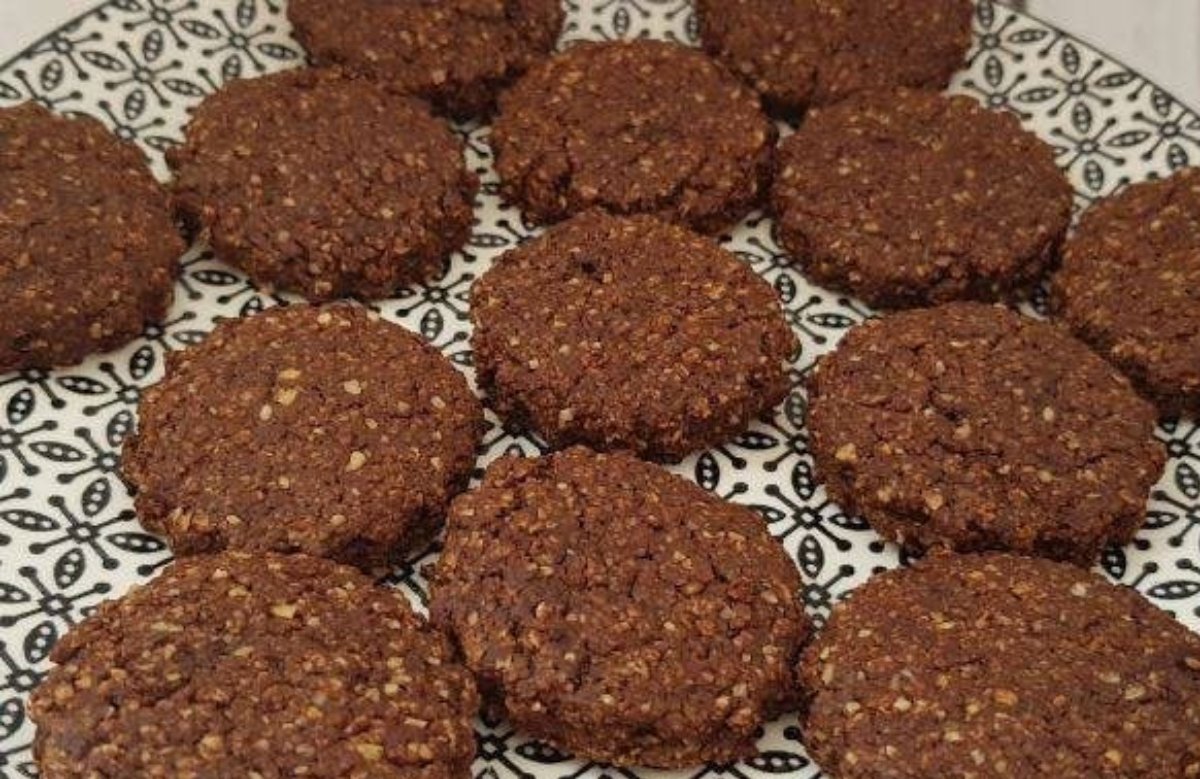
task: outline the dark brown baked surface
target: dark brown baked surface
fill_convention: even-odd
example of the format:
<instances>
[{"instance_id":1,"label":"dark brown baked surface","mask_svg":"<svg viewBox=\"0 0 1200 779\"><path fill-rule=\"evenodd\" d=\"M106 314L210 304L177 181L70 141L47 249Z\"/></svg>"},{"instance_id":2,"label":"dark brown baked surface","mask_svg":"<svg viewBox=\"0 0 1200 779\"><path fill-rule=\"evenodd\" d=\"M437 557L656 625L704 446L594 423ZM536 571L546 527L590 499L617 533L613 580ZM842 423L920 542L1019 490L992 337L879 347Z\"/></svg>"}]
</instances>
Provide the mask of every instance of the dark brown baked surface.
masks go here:
<instances>
[{"instance_id":1,"label":"dark brown baked surface","mask_svg":"<svg viewBox=\"0 0 1200 779\"><path fill-rule=\"evenodd\" d=\"M145 323L162 321L172 300L178 258L186 248L172 220L165 193L152 176L139 149L114 137L100 122L90 118L65 118L33 102L0 110L0 292L5 308L0 321L0 371L71 364L93 353L115 348L142 332Z\"/></svg>"},{"instance_id":2,"label":"dark brown baked surface","mask_svg":"<svg viewBox=\"0 0 1200 779\"><path fill-rule=\"evenodd\" d=\"M780 240L814 281L853 294L878 307L916 306L956 299L1002 300L1028 290L1055 262L1071 216L1072 189L1055 163L1051 148L1021 127L1015 115L990 111L969 97L904 90L865 94L812 113L797 133L781 143L772 199Z\"/></svg>"},{"instance_id":3,"label":"dark brown baked surface","mask_svg":"<svg viewBox=\"0 0 1200 779\"><path fill-rule=\"evenodd\" d=\"M1128 543L1144 520L1149 491L1160 476L1166 454L1154 435L1154 408L1139 397L1121 374L1062 329L1000 307L976 303L957 303L875 319L850 332L835 352L821 360L811 381L808 425L817 471L833 498L849 511L862 514L880 534L916 550L939 545L962 551L1003 550L1090 564L1107 543Z\"/></svg>"},{"instance_id":4,"label":"dark brown baked surface","mask_svg":"<svg viewBox=\"0 0 1200 779\"><path fill-rule=\"evenodd\" d=\"M930 777L1017 777L1165 779L1200 776L1200 638L1130 589L1113 585L1094 573L1052 561L1004 555L963 556L938 555L913 567L876 575L834 610L831 620L805 654L798 679L811 698L801 727L807 748L828 775L837 779L926 779Z\"/></svg>"},{"instance_id":5,"label":"dark brown baked surface","mask_svg":"<svg viewBox=\"0 0 1200 779\"><path fill-rule=\"evenodd\" d=\"M600 449L627 449L652 458L677 459L742 431L755 417L780 403L791 388L786 363L798 347L773 288L741 261L708 238L647 216L619 217L593 210L563 223L500 257L472 289L473 344L478 382L501 415L533 428L557 447L581 442Z\"/></svg>"},{"instance_id":6,"label":"dark brown baked surface","mask_svg":"<svg viewBox=\"0 0 1200 779\"><path fill-rule=\"evenodd\" d=\"M300 552L328 557L372 571L424 548L439 528L449 499L467 484L482 426L482 412L464 377L437 351L410 332L354 306L292 307L223 322L200 345L169 355L165 378L144 395L138 433L125 442L122 471L136 493L136 508L144 526L167 537L177 555L223 550Z\"/></svg>"},{"instance_id":7,"label":"dark brown baked surface","mask_svg":"<svg viewBox=\"0 0 1200 779\"><path fill-rule=\"evenodd\" d=\"M451 508L445 547L432 580L431 621L452 632L489 703L519 728L585 759L674 768L753 755L755 728L793 701L790 671L810 630L799 599L798 570L752 510L722 501L691 483L627 455L598 455L580 447L539 459L503 458L488 469L481 487L457 499Z\"/></svg>"},{"instance_id":8,"label":"dark brown baked surface","mask_svg":"<svg viewBox=\"0 0 1200 779\"><path fill-rule=\"evenodd\" d=\"M104 604L58 643L50 657L57 665L33 696L28 710L38 726L34 752L44 779L111 777L312 777L316 779L467 779L476 746L471 721L479 705L475 687L447 639L414 614L402 592L381 588L353 569L310 557L230 553L177 561L154 580L121 599Z\"/></svg>"},{"instance_id":9,"label":"dark brown baked surface","mask_svg":"<svg viewBox=\"0 0 1200 779\"><path fill-rule=\"evenodd\" d=\"M373 78L432 102L439 111L462 118L484 114L492 108L497 92L554 48L564 22L560 0L336 0L290 0L287 11L296 37L318 65L338 65Z\"/></svg>"},{"instance_id":10,"label":"dark brown baked surface","mask_svg":"<svg viewBox=\"0 0 1200 779\"><path fill-rule=\"evenodd\" d=\"M538 222L554 222L596 206L619 214L648 213L713 233L738 221L759 199L768 185L776 129L761 112L757 95L702 52L666 42L639 40L630 42L581 43L539 65L502 96L491 138L504 196L521 207L527 217Z\"/></svg>"},{"instance_id":11,"label":"dark brown baked surface","mask_svg":"<svg viewBox=\"0 0 1200 779\"><path fill-rule=\"evenodd\" d=\"M963 63L971 41L972 4L967 0L697 0L702 46L761 93L766 104L774 111L791 116L801 114L811 105L827 105L866 90L902 87L942 89Z\"/></svg>"},{"instance_id":12,"label":"dark brown baked surface","mask_svg":"<svg viewBox=\"0 0 1200 779\"><path fill-rule=\"evenodd\" d=\"M1164 415L1200 414L1200 171L1191 167L1161 181L1137 184L1110 198L1100 201L1086 212L1064 248L1063 267L1054 279L1052 300L1056 312L1076 334L1125 372L1145 395L1155 401Z\"/></svg>"},{"instance_id":13,"label":"dark brown baked surface","mask_svg":"<svg viewBox=\"0 0 1200 779\"><path fill-rule=\"evenodd\" d=\"M297 292L316 302L342 297L379 298L390 296L398 287L427 280L441 273L447 256L465 243L473 221L473 200L479 181L466 168L462 145L444 122L432 116L425 105L384 86L330 72L296 70L228 84L200 105L188 127L185 145L168 150L167 159L175 173L174 196L177 212L195 231L205 229L218 256L245 270L257 283Z\"/></svg>"}]
</instances>

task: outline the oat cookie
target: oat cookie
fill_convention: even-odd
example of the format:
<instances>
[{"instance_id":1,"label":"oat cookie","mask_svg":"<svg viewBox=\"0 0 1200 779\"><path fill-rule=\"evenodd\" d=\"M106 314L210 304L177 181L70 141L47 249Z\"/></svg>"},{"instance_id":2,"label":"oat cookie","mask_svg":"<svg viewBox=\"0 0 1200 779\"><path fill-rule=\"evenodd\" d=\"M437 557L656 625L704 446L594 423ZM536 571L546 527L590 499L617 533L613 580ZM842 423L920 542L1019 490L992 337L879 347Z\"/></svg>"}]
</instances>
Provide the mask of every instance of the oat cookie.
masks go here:
<instances>
[{"instance_id":1,"label":"oat cookie","mask_svg":"<svg viewBox=\"0 0 1200 779\"><path fill-rule=\"evenodd\" d=\"M467 779L476 746L471 721L479 704L475 687L448 640L413 613L403 593L377 586L358 571L313 557L226 553L177 561L147 585L103 606L61 640L50 657L57 665L33 696L28 710L39 727L33 750L43 779L110 777L311 777L319 779Z\"/></svg>"},{"instance_id":2,"label":"oat cookie","mask_svg":"<svg viewBox=\"0 0 1200 779\"><path fill-rule=\"evenodd\" d=\"M455 501L450 514L445 547L432 581L431 620L452 633L489 704L517 727L587 760L675 768L752 756L757 726L793 702L790 671L810 631L799 597L798 570L752 510L722 501L688 481L626 455L599 455L580 447L539 459L503 458L488 469L481 487Z\"/></svg>"},{"instance_id":3,"label":"oat cookie","mask_svg":"<svg viewBox=\"0 0 1200 779\"><path fill-rule=\"evenodd\" d=\"M193 232L206 231L218 256L245 270L257 283L299 293L316 302L342 297L383 298L405 285L426 281L441 273L448 255L462 246L470 232L477 178L467 170L462 145L445 123L431 115L425 105L386 86L331 72L296 70L230 83L200 105L187 129L185 145L168 150L167 159L175 173L174 192L176 209Z\"/></svg>"},{"instance_id":4,"label":"oat cookie","mask_svg":"<svg viewBox=\"0 0 1200 779\"><path fill-rule=\"evenodd\" d=\"M699 0L697 6L702 44L711 53L760 92L768 106L784 115L800 115L811 105L827 105L865 90L898 87L944 88L963 62L971 41L972 4L967 0Z\"/></svg>"},{"instance_id":5,"label":"oat cookie","mask_svg":"<svg viewBox=\"0 0 1200 779\"><path fill-rule=\"evenodd\" d=\"M849 511L862 514L882 535L917 550L940 545L963 551L1004 550L1091 564L1105 545L1128 543L1144 521L1149 490L1160 476L1166 455L1154 435L1156 414L1119 373L1064 330L994 305L959 303L887 316L851 331L834 353L821 360L811 381L808 426L818 474L834 499Z\"/></svg>"},{"instance_id":6,"label":"oat cookie","mask_svg":"<svg viewBox=\"0 0 1200 779\"><path fill-rule=\"evenodd\" d=\"M463 119L488 112L498 91L553 49L564 21L560 0L340 0L289 0L288 13L295 35L319 65L339 65L430 101L441 111Z\"/></svg>"},{"instance_id":7,"label":"oat cookie","mask_svg":"<svg viewBox=\"0 0 1200 779\"><path fill-rule=\"evenodd\" d=\"M1082 338L1127 374L1145 395L1155 401L1164 415L1200 414L1200 170L1189 168L1161 181L1137 184L1087 210L1065 247L1062 270L1055 276L1053 302L1057 314Z\"/></svg>"},{"instance_id":8,"label":"oat cookie","mask_svg":"<svg viewBox=\"0 0 1200 779\"><path fill-rule=\"evenodd\" d=\"M557 221L596 206L619 214L648 213L713 233L739 220L759 199L769 181L776 129L761 112L757 96L718 64L694 49L659 41L639 40L626 42L580 43L533 69L502 97L491 137L504 196L520 206L528 217L539 222Z\"/></svg>"},{"instance_id":9,"label":"oat cookie","mask_svg":"<svg viewBox=\"0 0 1200 779\"><path fill-rule=\"evenodd\" d=\"M1097 574L1051 561L1004 555L939 555L914 567L877 575L836 608L827 626L805 653L798 679L811 698L801 724L806 746L827 775L841 779L923 779L934 777L1097 779L1173 779L1200 776L1200 638L1127 587L1115 586Z\"/></svg>"},{"instance_id":10,"label":"oat cookie","mask_svg":"<svg viewBox=\"0 0 1200 779\"><path fill-rule=\"evenodd\" d=\"M6 305L0 324L0 371L71 364L93 353L115 348L142 332L145 323L162 321L171 302L178 258L186 248L172 220L165 193L152 176L138 148L118 140L93 118L63 118L32 102L0 110L0 294Z\"/></svg>"},{"instance_id":11,"label":"oat cookie","mask_svg":"<svg viewBox=\"0 0 1200 779\"><path fill-rule=\"evenodd\" d=\"M618 217L593 210L550 229L547 233L505 254L472 288L471 314L475 327L472 341L478 380L501 415L531 427L558 447L580 442L602 449L627 449L652 458L675 459L739 433L752 419L781 402L791 387L786 363L798 347L773 288L738 259L708 238L647 216Z\"/></svg>"},{"instance_id":12,"label":"oat cookie","mask_svg":"<svg viewBox=\"0 0 1200 779\"><path fill-rule=\"evenodd\" d=\"M1057 165L1050 147L1022 128L1014 115L988 110L971 98L903 90L869 93L812 113L796 134L782 142L772 197L779 239L816 282L851 293L878 307L909 307L960 299L1003 300L1027 291L1056 262L1072 209L1072 189Z\"/></svg>"},{"instance_id":13,"label":"oat cookie","mask_svg":"<svg viewBox=\"0 0 1200 779\"><path fill-rule=\"evenodd\" d=\"M301 552L324 556L374 571L422 549L439 529L448 500L467 483L482 427L481 407L461 373L419 337L360 308L342 305L320 308L303 306L273 309L246 319L224 321L200 345L169 355L165 378L146 393L140 408L139 432L126 441L122 466L127 481L136 491L136 509L145 527L167 536L176 555L225 550Z\"/></svg>"}]
</instances>

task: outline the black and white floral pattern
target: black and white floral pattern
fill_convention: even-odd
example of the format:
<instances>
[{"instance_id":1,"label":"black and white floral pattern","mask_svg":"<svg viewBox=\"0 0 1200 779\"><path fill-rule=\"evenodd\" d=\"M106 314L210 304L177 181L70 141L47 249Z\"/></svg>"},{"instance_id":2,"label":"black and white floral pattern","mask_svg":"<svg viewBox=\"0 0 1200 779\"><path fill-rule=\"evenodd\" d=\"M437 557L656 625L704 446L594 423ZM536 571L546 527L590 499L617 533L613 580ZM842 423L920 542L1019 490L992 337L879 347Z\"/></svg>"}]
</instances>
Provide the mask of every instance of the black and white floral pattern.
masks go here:
<instances>
[{"instance_id":1,"label":"black and white floral pattern","mask_svg":"<svg viewBox=\"0 0 1200 779\"><path fill-rule=\"evenodd\" d=\"M164 353L199 341L219 317L246 315L281 302L249 285L244 276L197 248L185 257L175 305L167 321L126 347L71 368L0 376L0 779L36 776L29 748L33 733L21 703L45 672L51 645L100 602L153 575L170 558L163 541L142 531L117 473L120 444L133 427L140 392L161 377ZM0 106L33 99L62 112L95 115L120 136L140 143L158 173L165 173L160 153L179 140L190 109L226 81L304 64L304 53L289 35L284 0L108 0L0 65ZM1122 186L1200 161L1200 118L1147 80L1058 30L984 0L976 12L977 39L968 65L953 88L1017 115L1056 148L1083 205ZM721 496L756 507L806 576L805 602L819 622L837 599L876 571L902 562L896 549L878 538L861 519L843 514L814 479L803 422L805 397L799 388L777 413L729 443L688 459L675 469ZM1200 626L1200 426L1187 419L1160 428L1172 460L1150 500L1150 520L1133 545L1106 553L1102 568L1111 578L1134 587L1194 628ZM469 288L495 256L532 234L516 211L499 203L484 126L462 126L471 164L484 178L474 234L440 280L375 304L385 316L420 331L470 374L466 303ZM774 285L805 348L793 371L797 383L845 331L872 314L863 305L809 284L789 263L772 238L770 220L752 216L727 239L726 244ZM565 0L570 14L565 40L650 36L695 43L696 22L688 0ZM637 777L637 773L577 762L498 723L480 723L477 775L491 777ZM745 779L778 773L812 778L820 773L801 748L794 717L785 717L765 730L760 758L736 765L698 769L688 775L720 774ZM503 452L541 452L540 442L506 429L493 416L481 466ZM421 568L431 555L397 569L390 582L423 600Z\"/></svg>"}]
</instances>

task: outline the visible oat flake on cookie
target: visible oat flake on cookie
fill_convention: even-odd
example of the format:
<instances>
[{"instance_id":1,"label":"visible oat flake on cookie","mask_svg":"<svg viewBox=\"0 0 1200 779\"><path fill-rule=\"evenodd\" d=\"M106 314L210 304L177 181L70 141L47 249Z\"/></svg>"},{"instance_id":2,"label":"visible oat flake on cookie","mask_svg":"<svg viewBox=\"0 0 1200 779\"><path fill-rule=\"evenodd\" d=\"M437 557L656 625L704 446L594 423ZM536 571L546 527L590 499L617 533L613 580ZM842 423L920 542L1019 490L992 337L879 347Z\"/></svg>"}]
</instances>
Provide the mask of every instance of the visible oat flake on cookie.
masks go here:
<instances>
[{"instance_id":1,"label":"visible oat flake on cookie","mask_svg":"<svg viewBox=\"0 0 1200 779\"><path fill-rule=\"evenodd\" d=\"M794 702L790 670L811 630L799 596L801 581L795 565L752 510L723 501L688 481L626 455L599 455L580 447L539 459L504 458L490 466L480 488L457 499L451 511L445 545L431 584L431 620L452 633L490 706L516 726L581 758L625 765L684 767L707 762L722 763L752 755L757 728Z\"/></svg>"},{"instance_id":2,"label":"visible oat flake on cookie","mask_svg":"<svg viewBox=\"0 0 1200 779\"><path fill-rule=\"evenodd\" d=\"M461 119L487 113L498 91L553 49L563 25L564 15L560 0L336 0L290 0L287 11L296 37L320 66L337 65L431 101L439 110Z\"/></svg>"},{"instance_id":3,"label":"visible oat flake on cookie","mask_svg":"<svg viewBox=\"0 0 1200 779\"><path fill-rule=\"evenodd\" d=\"M761 93L768 106L779 113L792 116L801 114L811 105L832 104L862 91L900 86L939 89L946 86L952 74L962 66L971 41L972 4L967 0L699 0L697 8L702 46Z\"/></svg>"},{"instance_id":4,"label":"visible oat flake on cookie","mask_svg":"<svg viewBox=\"0 0 1200 779\"><path fill-rule=\"evenodd\" d=\"M1091 779L1110 776L1131 779L1177 779L1200 776L1200 638L1132 589L1112 584L1095 573L1051 561L1004 555L936 555L911 567L878 574L835 608L828 624L806 652L797 674L808 699L801 723L805 745L826 774L841 779L926 779L936 777Z\"/></svg>"},{"instance_id":5,"label":"visible oat flake on cookie","mask_svg":"<svg viewBox=\"0 0 1200 779\"><path fill-rule=\"evenodd\" d=\"M59 641L50 658L56 665L30 699L29 711L38 728L33 750L42 776L51 779L93 779L97 777L311 777L315 779L467 779L476 746L471 723L479 704L475 687L448 640L413 613L403 593L378 586L360 572L328 561L297 555L226 553L177 561L144 586L103 605Z\"/></svg>"},{"instance_id":6,"label":"visible oat flake on cookie","mask_svg":"<svg viewBox=\"0 0 1200 779\"><path fill-rule=\"evenodd\" d=\"M464 486L472 469L482 425L482 409L463 377L440 353L404 328L381 320L361 308L341 305L323 308L293 306L221 323L201 344L170 355L164 379L145 393L138 432L125 443L122 470L133 489L140 519L149 529L167 536L176 555L221 550L297 552L326 556L373 572L424 548L440 527L448 500Z\"/></svg>"},{"instance_id":7,"label":"visible oat flake on cookie","mask_svg":"<svg viewBox=\"0 0 1200 779\"><path fill-rule=\"evenodd\" d=\"M768 186L776 131L761 111L757 96L717 63L693 49L659 40L577 44L531 70L502 97L491 137L503 194L537 222L554 222L596 206L619 214L646 213L715 233L735 223L755 205Z\"/></svg>"},{"instance_id":8,"label":"visible oat flake on cookie","mask_svg":"<svg viewBox=\"0 0 1200 779\"><path fill-rule=\"evenodd\" d=\"M904 312L873 320L850 332L835 352L820 360L812 377L807 421L818 475L844 509L863 515L878 532L911 548L948 547L961 551L1002 550L1092 564L1106 544L1126 544L1143 524L1149 491L1160 476L1166 453L1154 436L1154 408L1139 397L1121 374L1060 328L999 307L976 303L956 303L929 309Z\"/></svg>"},{"instance_id":9,"label":"visible oat flake on cookie","mask_svg":"<svg viewBox=\"0 0 1200 779\"><path fill-rule=\"evenodd\" d=\"M791 385L786 363L798 348L774 289L743 263L708 238L647 216L617 217L593 210L554 227L541 236L501 256L472 289L473 348L479 382L502 417L533 428L558 447L580 442L601 449L627 449L655 459L678 459L695 450L724 441L784 399Z\"/></svg>"},{"instance_id":10,"label":"visible oat flake on cookie","mask_svg":"<svg viewBox=\"0 0 1200 779\"><path fill-rule=\"evenodd\" d=\"M1065 247L1062 268L1054 279L1052 301L1055 311L1075 333L1126 373L1138 388L1167 415L1200 413L1200 170L1188 168L1164 180L1137 184L1087 210Z\"/></svg>"},{"instance_id":11,"label":"visible oat flake on cookie","mask_svg":"<svg viewBox=\"0 0 1200 779\"><path fill-rule=\"evenodd\" d=\"M176 176L173 186L175 209L192 232L206 234L217 256L246 271L258 284L299 293L316 302L345 297L389 298L399 287L428 280L441 273L450 253L462 247L470 231L478 180L466 167L463 146L445 122L432 116L424 103L398 93L392 85L351 78L336 72L294 70L227 85L200 105L186 131L186 143L167 152L167 159Z\"/></svg>"},{"instance_id":12,"label":"visible oat flake on cookie","mask_svg":"<svg viewBox=\"0 0 1200 779\"><path fill-rule=\"evenodd\" d=\"M93 353L115 348L141 333L146 324L162 321L172 300L178 258L186 248L172 220L165 192L152 176L140 151L133 144L120 141L95 119L59 117L32 101L12 108L0 109L0 293L6 304L0 327L0 371L72 364Z\"/></svg>"},{"instance_id":13,"label":"visible oat flake on cookie","mask_svg":"<svg viewBox=\"0 0 1200 779\"><path fill-rule=\"evenodd\" d=\"M1021 127L1015 115L989 110L971 98L902 89L867 93L813 112L796 133L781 143L772 200L779 240L814 281L856 295L872 305L887 308L910 307L961 299L1008 300L1027 292L1055 262L1070 219L1073 193L1049 146Z\"/></svg>"}]
</instances>

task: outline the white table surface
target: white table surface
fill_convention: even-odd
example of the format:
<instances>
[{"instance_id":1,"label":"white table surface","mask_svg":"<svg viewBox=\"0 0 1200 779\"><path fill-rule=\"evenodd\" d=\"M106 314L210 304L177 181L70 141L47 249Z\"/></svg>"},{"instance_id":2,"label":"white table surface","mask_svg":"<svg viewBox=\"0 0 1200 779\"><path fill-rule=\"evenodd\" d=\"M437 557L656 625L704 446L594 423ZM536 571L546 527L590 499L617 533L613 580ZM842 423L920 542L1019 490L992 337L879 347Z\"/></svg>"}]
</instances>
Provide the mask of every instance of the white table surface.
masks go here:
<instances>
[{"instance_id":1,"label":"white table surface","mask_svg":"<svg viewBox=\"0 0 1200 779\"><path fill-rule=\"evenodd\" d=\"M1092 44L1154 81L1192 108L1200 111L1200 3L1196 0L1026 0L1027 10Z\"/></svg>"},{"instance_id":2,"label":"white table surface","mask_svg":"<svg viewBox=\"0 0 1200 779\"><path fill-rule=\"evenodd\" d=\"M85 12L97 4L91 0L0 0L0 60L6 59L71 18Z\"/></svg>"},{"instance_id":3,"label":"white table surface","mask_svg":"<svg viewBox=\"0 0 1200 779\"><path fill-rule=\"evenodd\" d=\"M1193 108L1200 109L1200 0L1026 0L1030 11L1096 45L1159 83ZM0 0L0 59L6 58L62 23L94 6L97 0Z\"/></svg>"}]
</instances>

